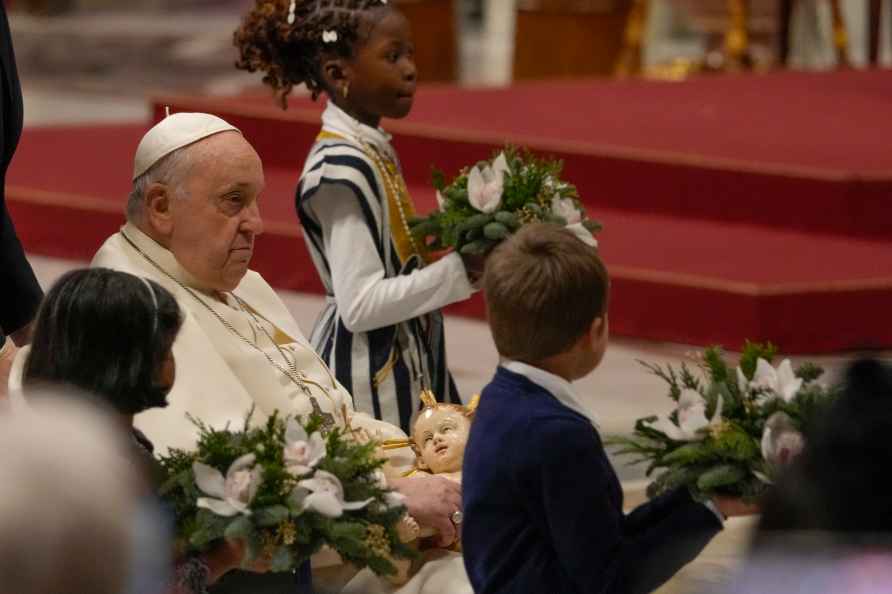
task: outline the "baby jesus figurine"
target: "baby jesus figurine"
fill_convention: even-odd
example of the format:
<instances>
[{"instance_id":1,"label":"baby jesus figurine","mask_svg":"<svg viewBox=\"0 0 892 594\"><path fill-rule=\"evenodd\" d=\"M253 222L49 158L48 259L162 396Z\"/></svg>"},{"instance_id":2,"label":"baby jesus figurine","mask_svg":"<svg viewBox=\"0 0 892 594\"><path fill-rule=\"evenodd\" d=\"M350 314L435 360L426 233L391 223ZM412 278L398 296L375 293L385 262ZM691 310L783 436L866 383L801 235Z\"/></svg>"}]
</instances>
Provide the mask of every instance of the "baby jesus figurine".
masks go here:
<instances>
[{"instance_id":1,"label":"baby jesus figurine","mask_svg":"<svg viewBox=\"0 0 892 594\"><path fill-rule=\"evenodd\" d=\"M430 392L424 390L420 397L424 407L415 422L411 436L411 446L416 455L416 472L423 472L440 476L460 483L462 476L462 464L464 451L469 436L471 423L480 396L475 396L467 406L438 403Z\"/></svg>"},{"instance_id":2,"label":"baby jesus figurine","mask_svg":"<svg viewBox=\"0 0 892 594\"><path fill-rule=\"evenodd\" d=\"M424 407L416 418L408 444L391 442L384 447L390 448L410 446L416 455L415 468L404 476L411 476L423 473L436 475L461 483L463 455L470 431L471 422L480 397L474 396L467 406L439 403L429 391L423 391L420 397ZM402 585L419 570L423 563L439 555L435 549L428 549L422 540L435 534L434 529L420 527L413 517L406 515L398 528L402 542L416 541L418 548L426 551L419 562L413 563L406 560L393 560L398 574L387 578L392 584ZM460 551L459 543L455 543L450 549L454 551Z\"/></svg>"}]
</instances>

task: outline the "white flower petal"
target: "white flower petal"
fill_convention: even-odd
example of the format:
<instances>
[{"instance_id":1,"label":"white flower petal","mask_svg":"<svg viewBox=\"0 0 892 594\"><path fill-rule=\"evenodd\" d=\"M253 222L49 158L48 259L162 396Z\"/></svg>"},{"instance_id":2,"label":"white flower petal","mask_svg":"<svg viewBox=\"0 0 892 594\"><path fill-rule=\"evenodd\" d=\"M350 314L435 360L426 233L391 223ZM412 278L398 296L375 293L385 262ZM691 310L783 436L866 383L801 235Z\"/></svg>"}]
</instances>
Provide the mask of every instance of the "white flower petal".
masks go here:
<instances>
[{"instance_id":1,"label":"white flower petal","mask_svg":"<svg viewBox=\"0 0 892 594\"><path fill-rule=\"evenodd\" d=\"M306 466L297 464L290 464L286 466L286 470L289 474L295 478L300 478L308 474L313 470L310 466Z\"/></svg>"},{"instance_id":2,"label":"white flower petal","mask_svg":"<svg viewBox=\"0 0 892 594\"><path fill-rule=\"evenodd\" d=\"M302 442L308 440L308 436L304 428L298 423L296 419L292 418L287 422L285 437L287 443Z\"/></svg>"},{"instance_id":3,"label":"white flower petal","mask_svg":"<svg viewBox=\"0 0 892 594\"><path fill-rule=\"evenodd\" d=\"M682 433L681 429L677 426L666 416L660 416L657 420L649 423L645 423L645 425L663 433L670 439L677 441L687 441L686 436Z\"/></svg>"},{"instance_id":4,"label":"white flower petal","mask_svg":"<svg viewBox=\"0 0 892 594\"><path fill-rule=\"evenodd\" d=\"M219 499L207 498L197 498L196 503L197 507L207 509L219 516L228 517L235 516L238 512L238 510L228 503Z\"/></svg>"},{"instance_id":5,"label":"white flower petal","mask_svg":"<svg viewBox=\"0 0 892 594\"><path fill-rule=\"evenodd\" d=\"M200 462L193 462L193 470L196 484L203 493L219 499L223 499L225 488L225 481L223 475L216 469Z\"/></svg>"},{"instance_id":6,"label":"white flower petal","mask_svg":"<svg viewBox=\"0 0 892 594\"><path fill-rule=\"evenodd\" d=\"M500 180L506 173L510 173L510 168L504 153L502 151L494 161L492 165L492 171Z\"/></svg>"},{"instance_id":7,"label":"white flower petal","mask_svg":"<svg viewBox=\"0 0 892 594\"><path fill-rule=\"evenodd\" d=\"M363 501L353 502L344 502L342 505L344 510L355 510L364 508L374 500L374 498L369 498Z\"/></svg>"},{"instance_id":8,"label":"white flower petal","mask_svg":"<svg viewBox=\"0 0 892 594\"><path fill-rule=\"evenodd\" d=\"M475 208L482 211L483 206L485 182L482 174L479 168L475 166L471 168L468 177L467 191L470 204Z\"/></svg>"},{"instance_id":9,"label":"white flower petal","mask_svg":"<svg viewBox=\"0 0 892 594\"><path fill-rule=\"evenodd\" d=\"M309 511L314 511L324 516L332 518L336 518L341 516L343 512L343 508L341 503L336 496L329 492L313 492L304 499L304 508Z\"/></svg>"},{"instance_id":10,"label":"white flower petal","mask_svg":"<svg viewBox=\"0 0 892 594\"><path fill-rule=\"evenodd\" d=\"M326 448L325 441L320 432L314 432L309 438L308 442L310 447L309 452L309 457L308 466L315 467L326 454Z\"/></svg>"},{"instance_id":11,"label":"white flower petal","mask_svg":"<svg viewBox=\"0 0 892 594\"><path fill-rule=\"evenodd\" d=\"M227 498L224 502L237 512L246 515L251 515L251 511L248 507L248 505L236 499L231 498Z\"/></svg>"},{"instance_id":12,"label":"white flower petal","mask_svg":"<svg viewBox=\"0 0 892 594\"><path fill-rule=\"evenodd\" d=\"M772 390L776 390L777 386L777 375L776 371L765 359L759 358L757 361L757 366L751 385L760 388L766 388Z\"/></svg>"},{"instance_id":13,"label":"white flower petal","mask_svg":"<svg viewBox=\"0 0 892 594\"><path fill-rule=\"evenodd\" d=\"M722 421L722 417L721 415L723 407L723 398L720 394L717 401L715 410L712 418L710 421L710 426L715 426L719 425Z\"/></svg>"},{"instance_id":14,"label":"white flower petal","mask_svg":"<svg viewBox=\"0 0 892 594\"><path fill-rule=\"evenodd\" d=\"M773 485L773 481L765 474L758 471L753 471L754 476L759 480L764 483L768 485Z\"/></svg>"},{"instance_id":15,"label":"white flower petal","mask_svg":"<svg viewBox=\"0 0 892 594\"><path fill-rule=\"evenodd\" d=\"M693 439L699 431L709 426L709 421L705 415L705 406L693 406L683 413L679 411L679 424L682 432L690 438Z\"/></svg>"},{"instance_id":16,"label":"white flower petal","mask_svg":"<svg viewBox=\"0 0 892 594\"><path fill-rule=\"evenodd\" d=\"M739 366L736 368L737 378L737 382L738 388L741 394L746 394L749 388L749 383L744 374Z\"/></svg>"},{"instance_id":17,"label":"white flower petal","mask_svg":"<svg viewBox=\"0 0 892 594\"><path fill-rule=\"evenodd\" d=\"M802 386L803 380L796 377L789 359L784 359L777 369L777 375L778 383L777 390L782 399L786 402L792 401L796 394Z\"/></svg>"},{"instance_id":18,"label":"white flower petal","mask_svg":"<svg viewBox=\"0 0 892 594\"><path fill-rule=\"evenodd\" d=\"M706 401L700 393L692 389L687 388L683 389L679 397L679 410L692 407L705 407Z\"/></svg>"},{"instance_id":19,"label":"white flower petal","mask_svg":"<svg viewBox=\"0 0 892 594\"><path fill-rule=\"evenodd\" d=\"M599 244L590 231L584 227L580 222L566 225L566 229L570 231L579 239L584 243L592 247L597 248Z\"/></svg>"},{"instance_id":20,"label":"white flower petal","mask_svg":"<svg viewBox=\"0 0 892 594\"><path fill-rule=\"evenodd\" d=\"M436 193L436 198L439 210L441 211L445 210L445 198L444 198L439 190L437 190Z\"/></svg>"},{"instance_id":21,"label":"white flower petal","mask_svg":"<svg viewBox=\"0 0 892 594\"><path fill-rule=\"evenodd\" d=\"M231 465L227 471L227 476L244 469L246 469L254 465L257 456L253 453L249 453L237 458Z\"/></svg>"}]
</instances>

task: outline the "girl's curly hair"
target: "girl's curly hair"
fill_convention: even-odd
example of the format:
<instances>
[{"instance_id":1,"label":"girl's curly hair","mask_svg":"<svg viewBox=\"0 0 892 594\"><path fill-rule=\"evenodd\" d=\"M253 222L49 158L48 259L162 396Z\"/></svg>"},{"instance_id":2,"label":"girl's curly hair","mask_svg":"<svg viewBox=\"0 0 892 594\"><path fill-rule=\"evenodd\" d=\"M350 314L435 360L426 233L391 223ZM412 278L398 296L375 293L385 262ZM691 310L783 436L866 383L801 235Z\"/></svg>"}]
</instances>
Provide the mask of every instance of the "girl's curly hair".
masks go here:
<instances>
[{"instance_id":1,"label":"girl's curly hair","mask_svg":"<svg viewBox=\"0 0 892 594\"><path fill-rule=\"evenodd\" d=\"M364 11L386 6L386 0L294 0L294 22L289 23L289 13L292 0L257 0L254 7L244 17L241 24L234 34L234 43L241 53L235 67L252 72L260 71L264 73L263 82L274 90L283 108L287 108L287 97L294 86L304 84L310 91L314 100L324 91L328 92L321 73L321 57L328 52L344 58L352 57L356 44L360 39L360 25ZM336 41L323 41L323 32L336 34Z\"/></svg>"}]
</instances>

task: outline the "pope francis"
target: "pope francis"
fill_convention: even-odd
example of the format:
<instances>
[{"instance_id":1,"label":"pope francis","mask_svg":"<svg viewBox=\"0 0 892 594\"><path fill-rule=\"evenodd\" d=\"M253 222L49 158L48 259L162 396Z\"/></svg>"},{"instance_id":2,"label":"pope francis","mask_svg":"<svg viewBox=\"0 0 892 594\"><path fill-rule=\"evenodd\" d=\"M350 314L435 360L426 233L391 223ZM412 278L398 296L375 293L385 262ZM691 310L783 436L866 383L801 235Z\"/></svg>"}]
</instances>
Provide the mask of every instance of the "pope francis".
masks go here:
<instances>
[{"instance_id":1,"label":"pope francis","mask_svg":"<svg viewBox=\"0 0 892 594\"><path fill-rule=\"evenodd\" d=\"M265 184L260 157L237 129L218 117L206 114L180 113L167 117L147 132L137 148L126 224L102 245L91 264L124 271L155 280L174 294L186 317L173 349L177 367L175 384L168 398L170 406L140 414L135 423L160 448L193 446L197 433L186 413L214 426L240 423L253 405L257 422L278 410L288 414L320 413L328 426L348 424L378 439L405 439L404 433L397 427L355 411L351 399L307 341L282 301L259 274L249 269L255 240L264 230L257 203ZM389 484L406 496L408 511L420 521L439 529L444 542L455 540L458 531L451 518L461 507L460 491L452 482L432 476L430 480L402 479L394 472ZM408 449L390 460L394 469L411 464L412 454Z\"/></svg>"}]
</instances>

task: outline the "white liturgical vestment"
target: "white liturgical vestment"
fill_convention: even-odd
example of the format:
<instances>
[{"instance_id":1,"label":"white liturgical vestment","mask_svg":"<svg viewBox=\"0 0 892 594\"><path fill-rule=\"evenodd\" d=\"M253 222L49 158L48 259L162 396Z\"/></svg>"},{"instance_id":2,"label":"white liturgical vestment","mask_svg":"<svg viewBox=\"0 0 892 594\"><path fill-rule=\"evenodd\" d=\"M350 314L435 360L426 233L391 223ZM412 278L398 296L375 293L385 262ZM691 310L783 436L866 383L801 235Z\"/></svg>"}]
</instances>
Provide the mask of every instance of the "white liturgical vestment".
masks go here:
<instances>
[{"instance_id":1,"label":"white liturgical vestment","mask_svg":"<svg viewBox=\"0 0 892 594\"><path fill-rule=\"evenodd\" d=\"M283 302L257 272L249 271L233 291L225 295L226 303L199 289L199 285L168 250L129 223L105 242L93 259L92 266L124 271L156 281L174 295L184 314L184 323L173 347L176 364L176 377L167 408L150 410L136 416L135 423L161 450L172 447L191 448L195 444L197 429L187 417L187 413L214 427L223 427L227 422L239 428L248 412L254 405L254 424L262 422L277 409L284 414L308 415L315 410L331 416L342 427L347 419L354 428L362 428L378 439L403 439L405 435L399 428L354 411L351 397L336 380L312 348ZM396 453L407 460L390 458L393 466L411 465L411 451ZM300 386L288 376L288 370L306 379Z\"/></svg>"}]
</instances>

